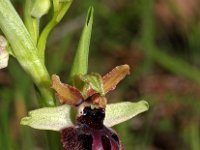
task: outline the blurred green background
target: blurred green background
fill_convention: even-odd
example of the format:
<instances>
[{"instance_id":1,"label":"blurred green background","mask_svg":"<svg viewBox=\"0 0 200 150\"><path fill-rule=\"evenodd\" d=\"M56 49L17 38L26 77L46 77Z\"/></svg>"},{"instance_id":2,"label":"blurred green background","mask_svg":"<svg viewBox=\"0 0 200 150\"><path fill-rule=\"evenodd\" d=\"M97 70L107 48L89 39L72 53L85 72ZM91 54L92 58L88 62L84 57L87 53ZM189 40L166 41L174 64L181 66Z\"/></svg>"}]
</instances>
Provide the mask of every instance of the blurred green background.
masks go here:
<instances>
[{"instance_id":1,"label":"blurred green background","mask_svg":"<svg viewBox=\"0 0 200 150\"><path fill-rule=\"evenodd\" d=\"M119 134L125 146L125 150L200 150L200 68L200 5L199 0L104 0L99 1L91 0L75 0L70 9L62 21L52 32L48 40L46 55L46 64L50 74L56 73L60 75L63 80L67 81L75 52L79 39L88 7L93 4L95 10L92 37L90 49L89 68L90 72L98 72L104 74L117 65L124 64L129 64L131 67L131 74L119 84L117 89L108 95L109 102L126 101L137 101L143 99L147 100L150 105L150 110L130 120L115 127ZM21 68L15 59L10 58L8 68L0 70L0 150L44 150L48 149L44 132L25 127L19 125L20 119L26 115L27 111L38 108L37 93L31 80ZM11 0L21 17L23 13L24 0ZM46 24L50 17L47 15L41 20L42 27Z\"/></svg>"}]
</instances>

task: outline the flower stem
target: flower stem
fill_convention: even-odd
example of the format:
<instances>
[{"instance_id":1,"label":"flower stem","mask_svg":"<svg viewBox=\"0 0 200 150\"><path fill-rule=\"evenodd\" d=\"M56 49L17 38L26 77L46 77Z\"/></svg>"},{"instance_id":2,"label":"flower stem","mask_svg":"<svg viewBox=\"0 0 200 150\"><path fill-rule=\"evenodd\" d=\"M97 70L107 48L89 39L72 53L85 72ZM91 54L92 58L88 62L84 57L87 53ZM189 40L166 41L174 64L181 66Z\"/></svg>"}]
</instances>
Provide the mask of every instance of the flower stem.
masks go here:
<instances>
[{"instance_id":1,"label":"flower stem","mask_svg":"<svg viewBox=\"0 0 200 150\"><path fill-rule=\"evenodd\" d=\"M37 49L38 47L38 52L40 60L42 60L44 64L45 58L45 52L46 44L48 36L54 27L60 22L64 15L68 10L71 5L72 1L73 0L71 0L64 2L60 2L56 0L53 1L54 9L54 13L52 19L50 21L43 30L38 40Z\"/></svg>"},{"instance_id":2,"label":"flower stem","mask_svg":"<svg viewBox=\"0 0 200 150\"><path fill-rule=\"evenodd\" d=\"M0 2L0 27L2 31L5 35L8 41L11 46L12 52L23 68L32 78L32 79L37 86L42 96L42 104L46 106L54 106L54 98L52 93L49 89L51 82L49 75L46 68L39 58L37 53L38 51L34 42L27 30L21 19L18 15L14 8L9 0L3 0L1 1Z\"/></svg>"}]
</instances>

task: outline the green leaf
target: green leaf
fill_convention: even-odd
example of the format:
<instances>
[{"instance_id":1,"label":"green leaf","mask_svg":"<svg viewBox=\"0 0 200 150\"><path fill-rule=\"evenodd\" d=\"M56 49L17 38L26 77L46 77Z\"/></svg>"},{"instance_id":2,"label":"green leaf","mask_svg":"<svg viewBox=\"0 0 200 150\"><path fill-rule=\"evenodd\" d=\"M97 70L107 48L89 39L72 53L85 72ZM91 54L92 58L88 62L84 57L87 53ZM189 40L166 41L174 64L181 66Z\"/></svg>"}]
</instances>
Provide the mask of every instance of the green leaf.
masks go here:
<instances>
[{"instance_id":1,"label":"green leaf","mask_svg":"<svg viewBox=\"0 0 200 150\"><path fill-rule=\"evenodd\" d=\"M88 60L89 48L91 35L93 20L93 7L90 7L87 14L87 18L82 33L79 43L78 47L73 64L70 75L71 79L76 75L83 74L84 76L87 72L88 68Z\"/></svg>"},{"instance_id":2,"label":"green leaf","mask_svg":"<svg viewBox=\"0 0 200 150\"><path fill-rule=\"evenodd\" d=\"M105 126L110 127L111 127L118 124L123 122L129 119L130 119L138 114L148 110L149 106L147 102L142 100L136 103L128 102L124 102L113 104L108 104L106 107L106 116L104 122Z\"/></svg>"},{"instance_id":3,"label":"green leaf","mask_svg":"<svg viewBox=\"0 0 200 150\"><path fill-rule=\"evenodd\" d=\"M27 117L22 118L21 122L19 123L22 125L26 125L36 129L47 130L59 131L64 128L67 127L72 126L73 124L70 118L70 106L68 105L60 105L62 106L54 107L48 107L35 110L29 112L29 116Z\"/></svg>"},{"instance_id":4,"label":"green leaf","mask_svg":"<svg viewBox=\"0 0 200 150\"><path fill-rule=\"evenodd\" d=\"M2 36L0 34L0 69L5 68L7 67L9 58L8 44L6 39Z\"/></svg>"}]
</instances>

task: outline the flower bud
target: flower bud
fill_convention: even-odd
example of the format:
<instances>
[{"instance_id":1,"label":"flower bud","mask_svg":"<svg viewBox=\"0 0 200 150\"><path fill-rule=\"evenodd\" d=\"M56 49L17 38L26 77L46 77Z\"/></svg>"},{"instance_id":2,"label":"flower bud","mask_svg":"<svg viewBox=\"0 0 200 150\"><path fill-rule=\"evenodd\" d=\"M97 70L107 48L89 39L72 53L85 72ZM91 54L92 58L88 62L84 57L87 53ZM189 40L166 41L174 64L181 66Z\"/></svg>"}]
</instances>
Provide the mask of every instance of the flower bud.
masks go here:
<instances>
[{"instance_id":1,"label":"flower bud","mask_svg":"<svg viewBox=\"0 0 200 150\"><path fill-rule=\"evenodd\" d=\"M31 15L36 18L40 18L47 13L48 13L49 10L51 6L51 4L50 0L35 0L35 4L34 2L31 12Z\"/></svg>"},{"instance_id":2,"label":"flower bud","mask_svg":"<svg viewBox=\"0 0 200 150\"><path fill-rule=\"evenodd\" d=\"M8 44L6 40L3 36L0 35L0 69L7 67L8 63L9 55L8 49L7 51Z\"/></svg>"}]
</instances>

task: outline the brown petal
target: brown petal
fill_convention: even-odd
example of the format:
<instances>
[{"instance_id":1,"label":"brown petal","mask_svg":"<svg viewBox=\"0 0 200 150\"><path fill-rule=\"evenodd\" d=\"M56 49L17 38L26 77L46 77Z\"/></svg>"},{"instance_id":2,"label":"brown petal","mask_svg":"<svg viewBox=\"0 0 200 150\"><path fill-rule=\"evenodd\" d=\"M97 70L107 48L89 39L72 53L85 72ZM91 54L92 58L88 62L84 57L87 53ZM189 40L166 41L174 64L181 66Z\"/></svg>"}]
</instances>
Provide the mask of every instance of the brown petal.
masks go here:
<instances>
[{"instance_id":1,"label":"brown petal","mask_svg":"<svg viewBox=\"0 0 200 150\"><path fill-rule=\"evenodd\" d=\"M59 76L58 76L54 74L52 76L52 88L57 92L56 94L58 97L61 104L66 103L66 104L75 105L75 106L80 104L83 100L83 99L82 95L78 89L74 87L67 84L62 83L60 80Z\"/></svg>"},{"instance_id":2,"label":"brown petal","mask_svg":"<svg viewBox=\"0 0 200 150\"><path fill-rule=\"evenodd\" d=\"M116 67L111 71L104 76L103 77L104 92L106 93L110 91L115 89L116 85L128 74L129 74L130 67L128 67L130 66L126 64L124 65L118 66Z\"/></svg>"}]
</instances>

